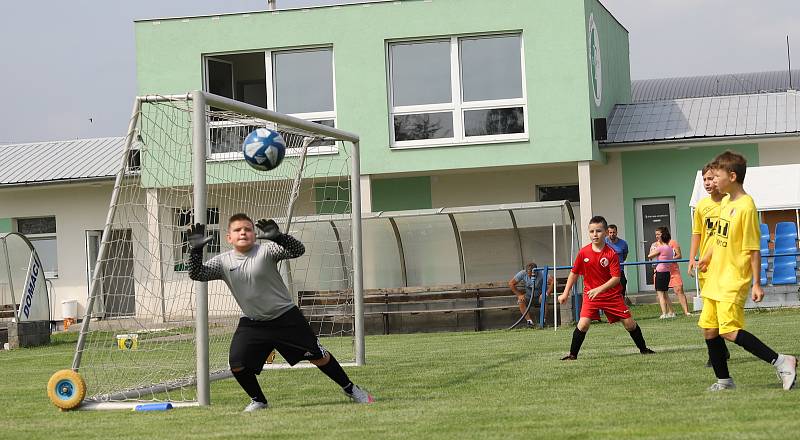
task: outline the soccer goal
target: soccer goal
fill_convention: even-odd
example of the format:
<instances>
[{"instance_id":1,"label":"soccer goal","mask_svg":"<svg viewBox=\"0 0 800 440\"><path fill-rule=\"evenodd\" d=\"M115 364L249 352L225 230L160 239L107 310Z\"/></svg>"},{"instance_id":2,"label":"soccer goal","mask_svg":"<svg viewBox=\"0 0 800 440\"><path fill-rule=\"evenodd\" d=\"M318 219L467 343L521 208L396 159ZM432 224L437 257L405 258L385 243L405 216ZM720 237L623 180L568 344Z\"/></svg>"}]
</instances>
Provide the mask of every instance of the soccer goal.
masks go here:
<instances>
[{"instance_id":1,"label":"soccer goal","mask_svg":"<svg viewBox=\"0 0 800 440\"><path fill-rule=\"evenodd\" d=\"M274 218L282 228L304 243L307 253L298 259L283 261L280 269L289 290L300 300L300 305L324 345L347 364L362 365L365 361L363 324L358 136L332 127L332 121L310 122L200 91L179 96L147 96L137 98L92 277L90 295L71 369L85 382L84 407L103 407L102 402L169 402L188 405L210 405L210 379L229 377L228 348L241 311L224 283L220 281L205 283L190 281L187 270L187 227L194 222L205 223L213 239L205 248L205 259L231 248L225 238L228 217L242 211L254 219ZM259 126L279 130L287 144L286 157L280 166L268 172L253 170L241 157L242 140ZM67 387L55 389L53 400L76 398ZM278 357L264 368L288 366Z\"/></svg>"}]
</instances>

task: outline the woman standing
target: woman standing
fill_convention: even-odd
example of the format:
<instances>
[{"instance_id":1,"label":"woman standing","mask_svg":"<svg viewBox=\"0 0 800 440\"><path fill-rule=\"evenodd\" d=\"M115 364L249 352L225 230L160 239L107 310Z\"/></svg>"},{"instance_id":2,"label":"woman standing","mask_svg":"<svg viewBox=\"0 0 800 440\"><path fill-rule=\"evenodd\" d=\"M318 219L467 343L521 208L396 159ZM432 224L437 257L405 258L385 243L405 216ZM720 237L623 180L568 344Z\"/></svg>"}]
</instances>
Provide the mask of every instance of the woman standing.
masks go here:
<instances>
[{"instance_id":1,"label":"woman standing","mask_svg":"<svg viewBox=\"0 0 800 440\"><path fill-rule=\"evenodd\" d=\"M683 310L685 316L692 316L692 315L688 308L687 299L684 292L682 278L678 264L679 263L670 263L670 276L669 287L673 289ZM668 241L669 246L673 249L673 259L681 259L682 255L680 246L674 238Z\"/></svg>"},{"instance_id":2,"label":"woman standing","mask_svg":"<svg viewBox=\"0 0 800 440\"><path fill-rule=\"evenodd\" d=\"M657 297L662 313L658 319L674 318L675 315L667 293L670 281L670 269L671 263L657 263L654 275L655 288L657 293ZM667 261L673 259L674 252L672 247L668 244L671 239L671 235L666 227L657 227L655 234L656 240L651 246L648 258L655 258L659 261Z\"/></svg>"}]
</instances>

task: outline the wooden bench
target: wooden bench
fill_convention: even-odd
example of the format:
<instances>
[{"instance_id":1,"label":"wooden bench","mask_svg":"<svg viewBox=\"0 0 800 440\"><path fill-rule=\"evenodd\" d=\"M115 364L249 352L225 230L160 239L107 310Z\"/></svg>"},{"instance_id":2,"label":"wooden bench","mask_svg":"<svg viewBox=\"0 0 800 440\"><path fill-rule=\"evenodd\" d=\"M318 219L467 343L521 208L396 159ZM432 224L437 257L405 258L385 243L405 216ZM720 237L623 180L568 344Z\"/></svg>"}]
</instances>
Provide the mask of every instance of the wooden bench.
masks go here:
<instances>
[{"instance_id":1,"label":"wooden bench","mask_svg":"<svg viewBox=\"0 0 800 440\"><path fill-rule=\"evenodd\" d=\"M365 317L374 316L382 316L384 334L389 334L390 316L404 314L414 315L436 313L474 313L474 331L481 331L481 312L496 310L518 310L517 299L508 286L508 281L498 281L479 283L449 284L426 286L364 289L364 299ZM352 291L299 291L298 296L300 306L307 318L314 320L340 320L352 316Z\"/></svg>"}]
</instances>

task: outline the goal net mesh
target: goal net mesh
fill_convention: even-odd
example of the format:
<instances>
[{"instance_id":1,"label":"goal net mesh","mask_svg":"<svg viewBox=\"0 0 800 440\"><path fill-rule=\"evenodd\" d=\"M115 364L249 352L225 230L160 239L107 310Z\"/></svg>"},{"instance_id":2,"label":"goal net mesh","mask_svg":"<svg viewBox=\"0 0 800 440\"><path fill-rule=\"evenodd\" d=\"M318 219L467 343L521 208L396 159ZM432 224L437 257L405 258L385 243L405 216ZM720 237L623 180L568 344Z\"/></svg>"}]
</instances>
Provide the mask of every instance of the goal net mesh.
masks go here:
<instances>
[{"instance_id":1,"label":"goal net mesh","mask_svg":"<svg viewBox=\"0 0 800 440\"><path fill-rule=\"evenodd\" d=\"M195 222L193 204L194 191L207 192L206 227L213 239L206 247L204 260L232 249L226 239L227 219L240 211L254 219L271 218L305 245L306 251L302 257L281 262L280 272L324 346L346 362L354 359L352 287L353 283L350 192L351 144L229 111L208 109L205 118L208 148L205 189L192 187L192 101L183 99L141 103L134 131L128 134L132 140L111 221L110 233L102 242L107 249L92 295L91 319L80 352L79 370L86 383L89 401L196 401L196 347L194 282L188 278L187 227ZM227 376L229 343L242 312L223 281L208 282L209 365L212 378ZM287 154L282 164L270 172L255 171L245 163L240 152L243 139L253 130L262 126L278 130L287 143ZM283 361L278 355L271 365L277 368Z\"/></svg>"}]
</instances>

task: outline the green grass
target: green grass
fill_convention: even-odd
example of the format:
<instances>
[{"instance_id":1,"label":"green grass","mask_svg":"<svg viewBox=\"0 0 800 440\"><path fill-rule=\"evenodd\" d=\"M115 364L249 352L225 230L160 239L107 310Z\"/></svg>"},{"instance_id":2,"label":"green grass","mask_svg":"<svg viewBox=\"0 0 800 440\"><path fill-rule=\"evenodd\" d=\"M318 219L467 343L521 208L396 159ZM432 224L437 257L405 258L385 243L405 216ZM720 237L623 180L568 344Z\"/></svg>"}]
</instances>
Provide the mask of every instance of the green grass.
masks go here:
<instances>
[{"instance_id":1,"label":"green grass","mask_svg":"<svg viewBox=\"0 0 800 440\"><path fill-rule=\"evenodd\" d=\"M786 393L780 388L773 368L730 343L731 355L730 369L739 389L714 394L704 391L714 380L712 370L703 367L707 354L694 317L660 321L653 305L633 308L648 343L659 354L641 357L621 325L595 324L591 328L577 362L558 361L568 348L573 328L553 329L377 336L367 337L367 366L347 369L353 380L374 392L379 402L371 406L350 404L336 386L315 369L264 372L259 379L273 408L253 414L240 413L248 400L233 379L213 383L211 408L183 408L165 412L139 413L126 411L58 412L46 396L45 384L52 372L69 366L75 336L58 336L50 347L0 352L0 439L24 439L79 438L83 439L172 438L196 439L251 438L453 438L681 438L776 438L792 436L800 427L797 405L800 389ZM800 310L747 312L748 329L778 351L799 353L798 324Z\"/></svg>"}]
</instances>

